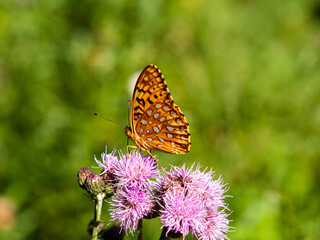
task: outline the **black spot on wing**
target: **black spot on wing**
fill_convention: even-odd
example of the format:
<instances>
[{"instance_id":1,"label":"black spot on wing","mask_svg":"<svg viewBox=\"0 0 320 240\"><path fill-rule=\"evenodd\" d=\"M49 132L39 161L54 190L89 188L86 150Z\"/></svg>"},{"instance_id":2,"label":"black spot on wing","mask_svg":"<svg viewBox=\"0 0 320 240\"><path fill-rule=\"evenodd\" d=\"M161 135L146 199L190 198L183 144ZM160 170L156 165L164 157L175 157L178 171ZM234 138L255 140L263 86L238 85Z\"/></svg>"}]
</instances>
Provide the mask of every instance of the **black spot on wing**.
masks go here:
<instances>
[{"instance_id":1,"label":"black spot on wing","mask_svg":"<svg viewBox=\"0 0 320 240\"><path fill-rule=\"evenodd\" d=\"M134 120L139 120L137 119L141 118L142 114L140 113L134 113Z\"/></svg>"},{"instance_id":2,"label":"black spot on wing","mask_svg":"<svg viewBox=\"0 0 320 240\"><path fill-rule=\"evenodd\" d=\"M138 106L134 108L135 111L139 109L140 110L143 112L143 109L139 106Z\"/></svg>"},{"instance_id":3,"label":"black spot on wing","mask_svg":"<svg viewBox=\"0 0 320 240\"><path fill-rule=\"evenodd\" d=\"M141 99L137 97L136 99L137 103L143 106L144 107L145 107L145 103L144 99Z\"/></svg>"},{"instance_id":4,"label":"black spot on wing","mask_svg":"<svg viewBox=\"0 0 320 240\"><path fill-rule=\"evenodd\" d=\"M137 88L138 93L139 92L146 93L146 92L150 94L151 94L150 90L145 91L145 90L138 87Z\"/></svg>"},{"instance_id":5,"label":"black spot on wing","mask_svg":"<svg viewBox=\"0 0 320 240\"><path fill-rule=\"evenodd\" d=\"M150 103L148 104L153 104L154 102L150 100L150 98L148 96L147 101Z\"/></svg>"}]
</instances>

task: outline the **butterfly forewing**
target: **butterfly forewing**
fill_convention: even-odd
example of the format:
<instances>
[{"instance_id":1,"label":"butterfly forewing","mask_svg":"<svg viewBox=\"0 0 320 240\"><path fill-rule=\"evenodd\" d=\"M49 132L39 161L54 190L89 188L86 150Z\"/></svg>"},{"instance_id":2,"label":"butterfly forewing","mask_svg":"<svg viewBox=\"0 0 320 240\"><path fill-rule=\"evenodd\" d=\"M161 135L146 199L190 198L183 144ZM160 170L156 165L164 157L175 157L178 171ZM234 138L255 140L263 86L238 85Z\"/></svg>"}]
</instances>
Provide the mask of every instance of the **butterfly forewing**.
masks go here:
<instances>
[{"instance_id":1,"label":"butterfly forewing","mask_svg":"<svg viewBox=\"0 0 320 240\"><path fill-rule=\"evenodd\" d=\"M156 66L150 65L143 70L138 79L136 83L134 91L132 104L131 109L131 123L133 127L135 124L146 110L147 109L156 102L163 101L165 97L171 98L170 100L173 101L173 99L171 97L163 77L160 70Z\"/></svg>"},{"instance_id":2,"label":"butterfly forewing","mask_svg":"<svg viewBox=\"0 0 320 240\"><path fill-rule=\"evenodd\" d=\"M138 79L135 87L131 109L131 120L132 134L135 135L133 139L138 146L141 145L146 149L154 149L168 153L175 154L180 154L188 152L190 149L190 140L189 125L179 107L174 102L170 94L163 76L160 70L155 65L149 65L143 70Z\"/></svg>"}]
</instances>

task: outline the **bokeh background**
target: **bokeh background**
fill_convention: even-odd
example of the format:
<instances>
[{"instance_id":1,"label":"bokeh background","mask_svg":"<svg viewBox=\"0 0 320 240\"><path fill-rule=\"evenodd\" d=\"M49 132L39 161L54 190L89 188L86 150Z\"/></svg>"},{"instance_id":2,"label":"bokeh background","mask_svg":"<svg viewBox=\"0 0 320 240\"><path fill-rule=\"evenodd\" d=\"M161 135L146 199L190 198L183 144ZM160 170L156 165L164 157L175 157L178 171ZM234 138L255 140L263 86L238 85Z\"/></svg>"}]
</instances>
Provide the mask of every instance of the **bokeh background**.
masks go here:
<instances>
[{"instance_id":1,"label":"bokeh background","mask_svg":"<svg viewBox=\"0 0 320 240\"><path fill-rule=\"evenodd\" d=\"M93 116L93 112L123 123L127 123L127 100L132 98L132 78L150 63L156 64L163 72L175 101L181 108L190 124L192 146L189 154L177 156L157 153L163 166L199 163L216 171L216 176L222 175L230 188L228 194L234 197L226 199L232 212L229 218L234 231L228 234L230 239L320 239L320 162L320 3L314 0L257 1L251 0L157 0L153 1L103 0L0 0L0 239L89 239L86 226L93 216L93 202L78 186L75 176L80 167L95 165L93 155L101 156L106 144L111 152L113 148L125 150L126 138L122 127ZM161 233L159 220L145 221L145 239L158 239ZM103 209L105 221L110 221L106 204Z\"/></svg>"}]
</instances>

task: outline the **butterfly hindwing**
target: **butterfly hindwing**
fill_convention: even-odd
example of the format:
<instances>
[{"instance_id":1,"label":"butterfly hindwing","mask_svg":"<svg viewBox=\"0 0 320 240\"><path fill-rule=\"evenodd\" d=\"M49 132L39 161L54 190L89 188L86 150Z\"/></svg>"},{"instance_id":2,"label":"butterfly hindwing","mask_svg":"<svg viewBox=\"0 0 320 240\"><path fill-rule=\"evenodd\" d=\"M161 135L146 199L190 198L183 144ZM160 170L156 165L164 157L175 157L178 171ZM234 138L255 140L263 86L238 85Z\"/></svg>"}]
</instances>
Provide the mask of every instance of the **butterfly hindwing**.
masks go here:
<instances>
[{"instance_id":1,"label":"butterfly hindwing","mask_svg":"<svg viewBox=\"0 0 320 240\"><path fill-rule=\"evenodd\" d=\"M190 144L190 140L189 127L185 120L184 116L180 110L177 106L166 103L159 103L159 102L147 109L136 126L136 130L139 137L148 145L150 149L155 149L172 154L176 154L189 151Z\"/></svg>"}]
</instances>

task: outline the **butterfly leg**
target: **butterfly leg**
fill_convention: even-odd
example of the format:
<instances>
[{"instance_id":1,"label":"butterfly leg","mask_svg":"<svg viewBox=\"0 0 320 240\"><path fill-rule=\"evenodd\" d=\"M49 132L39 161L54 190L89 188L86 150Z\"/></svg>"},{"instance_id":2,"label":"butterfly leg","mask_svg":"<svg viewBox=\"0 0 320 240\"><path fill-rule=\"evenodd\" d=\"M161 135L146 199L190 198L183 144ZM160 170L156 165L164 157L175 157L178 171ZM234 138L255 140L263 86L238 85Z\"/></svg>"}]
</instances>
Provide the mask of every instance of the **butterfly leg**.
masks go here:
<instances>
[{"instance_id":1,"label":"butterfly leg","mask_svg":"<svg viewBox=\"0 0 320 240\"><path fill-rule=\"evenodd\" d=\"M129 153L129 148L135 148L135 149L139 147L131 145L127 145L126 150L127 156ZM141 152L141 149L140 150Z\"/></svg>"},{"instance_id":2,"label":"butterfly leg","mask_svg":"<svg viewBox=\"0 0 320 240\"><path fill-rule=\"evenodd\" d=\"M161 165L157 159L153 156L149 150L146 150L149 155L154 159L155 159L155 160L162 170L168 177L169 175L168 174Z\"/></svg>"},{"instance_id":3,"label":"butterfly leg","mask_svg":"<svg viewBox=\"0 0 320 240\"><path fill-rule=\"evenodd\" d=\"M167 176L169 176L168 174L161 165L157 159L153 156L149 150L146 150L149 155L155 160L162 170ZM137 146L129 145L127 145L126 149L127 155L128 157L129 152L129 148L136 148L134 149L138 148ZM140 154L142 150L140 148Z\"/></svg>"}]
</instances>

